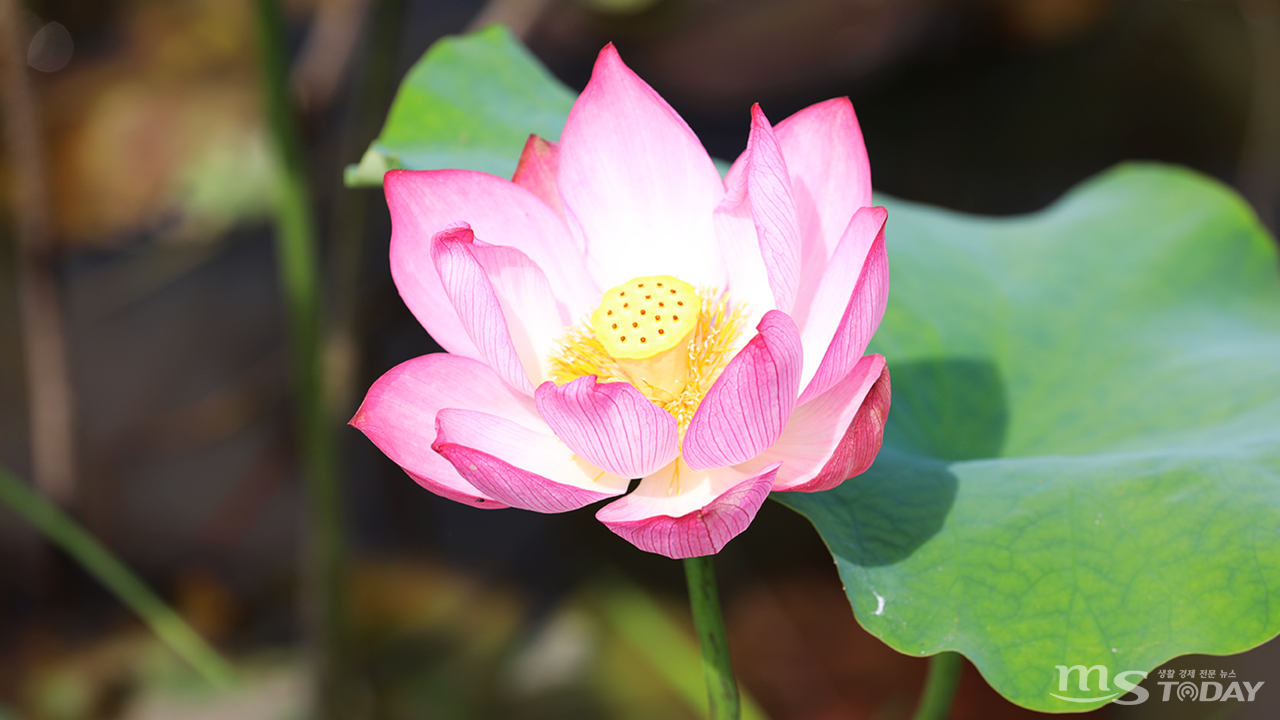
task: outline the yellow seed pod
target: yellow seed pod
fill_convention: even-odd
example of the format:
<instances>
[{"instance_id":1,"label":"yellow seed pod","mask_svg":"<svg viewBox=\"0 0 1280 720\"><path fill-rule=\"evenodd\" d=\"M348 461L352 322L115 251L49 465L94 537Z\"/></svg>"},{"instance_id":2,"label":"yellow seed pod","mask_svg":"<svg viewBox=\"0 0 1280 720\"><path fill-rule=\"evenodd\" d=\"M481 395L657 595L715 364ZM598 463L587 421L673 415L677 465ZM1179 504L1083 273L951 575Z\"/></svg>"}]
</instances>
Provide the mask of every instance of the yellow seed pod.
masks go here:
<instances>
[{"instance_id":1,"label":"yellow seed pod","mask_svg":"<svg viewBox=\"0 0 1280 720\"><path fill-rule=\"evenodd\" d=\"M643 359L652 357L678 346L696 326L701 300L692 286L676 278L664 275L634 278L605 292L600 305L592 314L591 321L596 336L610 356L616 359Z\"/></svg>"}]
</instances>

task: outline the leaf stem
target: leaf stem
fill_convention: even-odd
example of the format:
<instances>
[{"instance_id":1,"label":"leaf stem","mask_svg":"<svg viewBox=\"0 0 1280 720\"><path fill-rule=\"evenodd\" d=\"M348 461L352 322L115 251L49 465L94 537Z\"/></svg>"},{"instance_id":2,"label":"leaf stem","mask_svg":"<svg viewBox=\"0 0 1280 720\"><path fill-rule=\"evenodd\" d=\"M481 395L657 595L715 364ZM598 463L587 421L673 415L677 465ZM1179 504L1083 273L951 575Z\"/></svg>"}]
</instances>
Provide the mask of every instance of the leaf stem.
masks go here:
<instances>
[{"instance_id":1,"label":"leaf stem","mask_svg":"<svg viewBox=\"0 0 1280 720\"><path fill-rule=\"evenodd\" d=\"M305 490L306 540L303 586L304 613L316 670L315 718L344 717L341 663L343 659L342 575L344 570L343 529L334 445L324 394L321 342L321 279L307 168L289 94L284 46L284 27L280 0L256 1L259 61L268 123L277 158L278 177L275 216L279 269L291 336L297 441L300 451Z\"/></svg>"},{"instance_id":2,"label":"leaf stem","mask_svg":"<svg viewBox=\"0 0 1280 720\"><path fill-rule=\"evenodd\" d=\"M207 644L201 636L155 594L115 556L70 517L6 470L0 467L0 500L90 572L146 623L157 636L215 687L227 687L233 684L236 674L232 666Z\"/></svg>"},{"instance_id":3,"label":"leaf stem","mask_svg":"<svg viewBox=\"0 0 1280 720\"><path fill-rule=\"evenodd\" d=\"M963 664L960 653L945 651L937 654L930 658L929 669L925 685L914 720L945 720L950 713Z\"/></svg>"},{"instance_id":4,"label":"leaf stem","mask_svg":"<svg viewBox=\"0 0 1280 720\"><path fill-rule=\"evenodd\" d=\"M709 703L709 717L713 720L738 720L740 713L740 703L736 679L733 674L714 572L713 555L683 559L689 591L691 608L702 654L702 662Z\"/></svg>"}]
</instances>

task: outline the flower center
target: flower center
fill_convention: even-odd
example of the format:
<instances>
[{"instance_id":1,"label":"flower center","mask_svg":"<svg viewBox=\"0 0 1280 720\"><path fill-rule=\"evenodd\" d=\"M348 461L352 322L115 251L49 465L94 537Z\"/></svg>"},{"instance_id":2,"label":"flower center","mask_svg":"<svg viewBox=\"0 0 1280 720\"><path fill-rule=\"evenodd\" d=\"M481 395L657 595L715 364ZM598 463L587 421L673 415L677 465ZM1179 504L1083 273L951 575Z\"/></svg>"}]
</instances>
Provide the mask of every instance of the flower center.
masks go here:
<instances>
[{"instance_id":1,"label":"flower center","mask_svg":"<svg viewBox=\"0 0 1280 720\"><path fill-rule=\"evenodd\" d=\"M568 329L558 351L549 359L551 379L560 385L587 375L596 375L599 382L628 382L676 418L682 435L703 397L738 349L735 344L743 329L743 307L730 303L727 295L711 289L698 290L673 276L648 276L634 278L605 292L589 321Z\"/></svg>"},{"instance_id":2,"label":"flower center","mask_svg":"<svg viewBox=\"0 0 1280 720\"><path fill-rule=\"evenodd\" d=\"M607 353L635 386L665 400L677 397L688 384L688 347L702 302L693 287L671 276L647 276L633 279L607 291L591 317L591 324L599 341Z\"/></svg>"}]
</instances>

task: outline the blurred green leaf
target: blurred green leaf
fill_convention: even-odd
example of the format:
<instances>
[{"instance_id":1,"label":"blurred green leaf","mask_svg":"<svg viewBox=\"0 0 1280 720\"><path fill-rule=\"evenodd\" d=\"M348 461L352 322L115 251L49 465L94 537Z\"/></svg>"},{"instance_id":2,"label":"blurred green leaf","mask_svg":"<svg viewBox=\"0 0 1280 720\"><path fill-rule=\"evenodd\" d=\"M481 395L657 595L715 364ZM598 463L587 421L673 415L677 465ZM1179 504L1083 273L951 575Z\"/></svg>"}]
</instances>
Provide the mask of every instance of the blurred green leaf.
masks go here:
<instances>
[{"instance_id":1,"label":"blurred green leaf","mask_svg":"<svg viewBox=\"0 0 1280 720\"><path fill-rule=\"evenodd\" d=\"M235 669L181 617L160 598L121 561L66 513L4 469L0 467L0 501L33 526L48 540L65 552L104 585L126 606L138 615L163 642L215 687L223 688L233 686L237 679Z\"/></svg>"},{"instance_id":2,"label":"blurred green leaf","mask_svg":"<svg viewBox=\"0 0 1280 720\"><path fill-rule=\"evenodd\" d=\"M403 79L382 131L357 165L347 167L344 180L349 187L380 185L385 171L398 168L415 169L463 168L509 177L514 173L521 150L531 132L556 142L576 94L557 81L503 25L493 25L469 35L444 38L433 45Z\"/></svg>"},{"instance_id":3,"label":"blurred green leaf","mask_svg":"<svg viewBox=\"0 0 1280 720\"><path fill-rule=\"evenodd\" d=\"M708 712L707 686L704 679L701 654L691 629L682 627L652 598L641 588L619 576L613 576L608 587L592 588L590 594L593 604L612 630L638 652L684 701L702 717ZM740 688L742 720L765 720L767 716L746 688Z\"/></svg>"},{"instance_id":4,"label":"blurred green leaf","mask_svg":"<svg viewBox=\"0 0 1280 720\"><path fill-rule=\"evenodd\" d=\"M828 493L774 495L812 520L834 555L860 624L900 651L921 656L954 649L970 657L993 687L1015 703L1041 711L1082 711L1104 704L1057 700L1124 693L1114 685L1083 694L1074 673L1064 693L1055 666L1104 665L1110 677L1127 670L1149 671L1177 654L1234 654L1265 642L1280 628L1280 513L1280 293L1275 246L1241 199L1220 184L1183 169L1130 164L1087 182L1041 214L1004 219L970 217L901 201L887 202L893 286L889 308L873 347L889 358L894 394L884 450L872 470Z\"/></svg>"}]
</instances>

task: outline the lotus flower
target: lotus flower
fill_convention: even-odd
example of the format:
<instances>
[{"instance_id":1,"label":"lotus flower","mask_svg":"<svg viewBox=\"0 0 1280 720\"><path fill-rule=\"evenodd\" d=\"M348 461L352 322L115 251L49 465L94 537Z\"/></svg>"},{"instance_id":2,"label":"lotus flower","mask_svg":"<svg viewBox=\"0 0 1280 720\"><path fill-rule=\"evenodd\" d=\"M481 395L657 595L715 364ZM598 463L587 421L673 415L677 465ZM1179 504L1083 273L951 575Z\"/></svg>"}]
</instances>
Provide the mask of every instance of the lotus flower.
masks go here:
<instances>
[{"instance_id":1,"label":"lotus flower","mask_svg":"<svg viewBox=\"0 0 1280 720\"><path fill-rule=\"evenodd\" d=\"M615 497L596 514L612 531L644 550L676 558L715 554L748 526L771 491L825 491L868 468L880 448L891 393L884 357L863 354L884 313L888 289L884 208L872 207L868 161L853 108L845 97L810 106L773 127L756 105L747 147L723 180L694 133L666 102L624 64L611 44L600 53L590 82L571 110L559 145L531 136L512 180L465 170L391 171L383 181L392 219L391 270L399 293L420 323L447 352L408 360L377 380L351 422L424 488L478 508L513 507L556 514Z\"/></svg>"}]
</instances>

